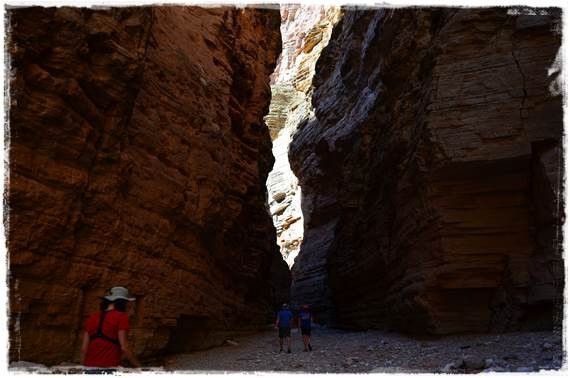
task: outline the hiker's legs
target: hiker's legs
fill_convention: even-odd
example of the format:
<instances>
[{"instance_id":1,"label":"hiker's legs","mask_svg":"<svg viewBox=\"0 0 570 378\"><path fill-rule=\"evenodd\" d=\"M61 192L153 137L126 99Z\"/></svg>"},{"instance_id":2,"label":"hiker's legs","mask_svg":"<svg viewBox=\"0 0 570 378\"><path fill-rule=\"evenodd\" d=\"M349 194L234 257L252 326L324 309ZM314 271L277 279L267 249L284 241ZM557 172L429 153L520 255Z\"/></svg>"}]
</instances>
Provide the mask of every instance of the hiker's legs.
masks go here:
<instances>
[{"instance_id":1,"label":"hiker's legs","mask_svg":"<svg viewBox=\"0 0 570 378\"><path fill-rule=\"evenodd\" d=\"M279 337L279 341L280 351L284 350L283 349L283 338L281 337Z\"/></svg>"},{"instance_id":2,"label":"hiker's legs","mask_svg":"<svg viewBox=\"0 0 570 378\"><path fill-rule=\"evenodd\" d=\"M306 329L304 333L306 339L305 344L307 349L308 346L308 350L311 351L312 351L312 348L310 343L311 333L311 329L309 328L307 329Z\"/></svg>"},{"instance_id":3,"label":"hiker's legs","mask_svg":"<svg viewBox=\"0 0 570 378\"><path fill-rule=\"evenodd\" d=\"M308 351L312 350L310 343L311 328L302 328L301 330L303 339L304 349L305 351L310 350Z\"/></svg>"},{"instance_id":4,"label":"hiker's legs","mask_svg":"<svg viewBox=\"0 0 570 378\"><path fill-rule=\"evenodd\" d=\"M289 335L287 338L288 350L291 350L291 338Z\"/></svg>"}]
</instances>

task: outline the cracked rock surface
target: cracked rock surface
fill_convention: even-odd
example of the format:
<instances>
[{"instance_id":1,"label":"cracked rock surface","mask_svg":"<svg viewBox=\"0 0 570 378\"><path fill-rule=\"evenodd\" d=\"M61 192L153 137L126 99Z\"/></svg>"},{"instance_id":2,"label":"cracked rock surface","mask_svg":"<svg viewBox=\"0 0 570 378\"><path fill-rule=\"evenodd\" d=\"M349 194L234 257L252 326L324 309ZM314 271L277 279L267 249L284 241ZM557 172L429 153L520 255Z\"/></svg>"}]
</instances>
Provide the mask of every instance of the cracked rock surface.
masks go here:
<instances>
[{"instance_id":1,"label":"cracked rock surface","mask_svg":"<svg viewBox=\"0 0 570 378\"><path fill-rule=\"evenodd\" d=\"M99 299L113 286L126 286L137 299L130 307L131 323L130 345L141 358L170 349L188 350L220 344L229 333L266 325L277 292L289 290L289 272L276 247L274 229L267 210L265 181L273 160L269 133L263 122L270 100L269 82L280 51L280 16L277 9L173 7L128 7L107 9L22 7L8 10L11 37L7 45L11 56L9 167L10 182L7 186L10 307L10 359L52 364L77 358L85 317L98 309Z\"/></svg>"},{"instance_id":2,"label":"cracked rock surface","mask_svg":"<svg viewBox=\"0 0 570 378\"><path fill-rule=\"evenodd\" d=\"M378 327L439 334L534 329L551 329L561 325L564 276L561 239L562 209L562 97L556 88L559 72L553 67L561 44L560 11L554 8L529 10L500 8L468 9L345 9L317 63L312 101L315 116L301 124L290 145L289 156L303 193L304 238L293 275L292 298L310 301L318 297L317 315L330 324L355 329ZM317 297L307 294L320 290Z\"/></svg>"}]
</instances>

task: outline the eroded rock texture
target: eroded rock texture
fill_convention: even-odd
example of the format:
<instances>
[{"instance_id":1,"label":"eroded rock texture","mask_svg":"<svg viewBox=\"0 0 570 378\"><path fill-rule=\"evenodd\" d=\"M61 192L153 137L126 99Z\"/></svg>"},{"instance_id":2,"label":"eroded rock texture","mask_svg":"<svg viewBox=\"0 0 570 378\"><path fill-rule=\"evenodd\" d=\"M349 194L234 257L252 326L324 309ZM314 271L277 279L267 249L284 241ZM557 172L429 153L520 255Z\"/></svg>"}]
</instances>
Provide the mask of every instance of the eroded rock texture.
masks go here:
<instances>
[{"instance_id":1,"label":"eroded rock texture","mask_svg":"<svg viewBox=\"0 0 570 378\"><path fill-rule=\"evenodd\" d=\"M270 99L269 79L280 51L279 10L182 7L144 7L101 10L73 8L25 8L8 10L11 29L9 47L12 68L10 117L8 206L9 210L8 235L10 302L10 359L34 361L49 364L72 360L77 355L84 318L98 307L98 298L112 286L127 286L138 299L131 309L131 339L135 352L143 357L166 351L181 351L220 343L229 331L253 330L266 322L275 296L288 292L288 270L276 248L275 233L266 205L265 180L273 162L270 137L263 121ZM270 274L278 277L272 285Z\"/></svg>"},{"instance_id":2,"label":"eroded rock texture","mask_svg":"<svg viewBox=\"0 0 570 378\"><path fill-rule=\"evenodd\" d=\"M323 5L281 5L281 31L283 38L283 50L272 78L272 98L269 112L265 119L273 140L273 153L276 160L267 182L270 208L277 232L277 241L283 256L290 268L296 260L303 237L303 218L301 208L301 192L297 179L291 170L288 157L288 149L291 139L300 121L312 112L311 100L312 90L311 84L315 70L315 64L322 50L327 44L334 25L338 20L341 8L324 6Z\"/></svg>"},{"instance_id":3,"label":"eroded rock texture","mask_svg":"<svg viewBox=\"0 0 570 378\"><path fill-rule=\"evenodd\" d=\"M561 214L561 147L562 123L561 96L551 92L558 74L549 72L560 46L560 15L557 9L542 10L536 15L504 9L433 9L346 10L317 64L314 97L315 117L304 122L294 136L289 155L303 191L303 211L307 227L299 256L309 262L300 266L312 280L293 283L293 287L322 288L320 309L327 309L333 325L356 328L385 327L408 331L437 333L498 331L525 328L553 327L553 303L560 299L562 279L560 234Z\"/></svg>"}]
</instances>

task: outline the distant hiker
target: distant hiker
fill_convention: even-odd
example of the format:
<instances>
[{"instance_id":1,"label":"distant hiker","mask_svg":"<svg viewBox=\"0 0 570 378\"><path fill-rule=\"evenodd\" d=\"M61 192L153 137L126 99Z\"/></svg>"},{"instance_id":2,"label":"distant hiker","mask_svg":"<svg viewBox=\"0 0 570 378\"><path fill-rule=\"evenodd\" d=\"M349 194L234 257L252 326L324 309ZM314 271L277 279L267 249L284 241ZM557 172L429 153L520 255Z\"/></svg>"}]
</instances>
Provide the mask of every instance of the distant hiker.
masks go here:
<instances>
[{"instance_id":1,"label":"distant hiker","mask_svg":"<svg viewBox=\"0 0 570 378\"><path fill-rule=\"evenodd\" d=\"M291 328L293 317L293 313L289 309L287 304L283 304L282 309L278 312L277 317L275 324L275 328L279 330L279 338L280 352L284 351L283 350L283 339L287 338L288 349L287 353L291 353L291 337L290 339L291 332Z\"/></svg>"},{"instance_id":2,"label":"distant hiker","mask_svg":"<svg viewBox=\"0 0 570 378\"><path fill-rule=\"evenodd\" d=\"M129 349L127 341L127 333L130 327L126 307L127 303L136 299L130 298L128 290L122 287L113 287L110 291L110 295L101 298L100 311L91 315L86 322L84 336L81 351L82 364L87 367L97 369L88 369L85 373L111 373L115 370L110 368L118 367L121 363L121 354L123 354L134 367L139 367L140 363Z\"/></svg>"},{"instance_id":3,"label":"distant hiker","mask_svg":"<svg viewBox=\"0 0 570 378\"><path fill-rule=\"evenodd\" d=\"M299 313L299 319L301 331L302 336L304 345L304 351L313 351L310 343L311 331L311 326L313 321L313 317L309 310L309 306L305 303Z\"/></svg>"}]
</instances>

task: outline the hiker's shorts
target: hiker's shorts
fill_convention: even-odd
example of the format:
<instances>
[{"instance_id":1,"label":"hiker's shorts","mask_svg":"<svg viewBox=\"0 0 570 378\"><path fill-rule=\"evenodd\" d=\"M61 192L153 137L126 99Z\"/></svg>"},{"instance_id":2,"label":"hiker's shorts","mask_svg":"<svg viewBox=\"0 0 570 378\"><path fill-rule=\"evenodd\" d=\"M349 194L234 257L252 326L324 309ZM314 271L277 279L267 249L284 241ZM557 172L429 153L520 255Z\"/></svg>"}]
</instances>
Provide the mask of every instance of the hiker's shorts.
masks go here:
<instances>
[{"instance_id":1,"label":"hiker's shorts","mask_svg":"<svg viewBox=\"0 0 570 378\"><path fill-rule=\"evenodd\" d=\"M302 335L306 335L310 336L311 334L311 328L305 328L301 327L301 333Z\"/></svg>"},{"instance_id":2,"label":"hiker's shorts","mask_svg":"<svg viewBox=\"0 0 570 378\"><path fill-rule=\"evenodd\" d=\"M279 327L279 338L290 337L291 332L290 327Z\"/></svg>"}]
</instances>

